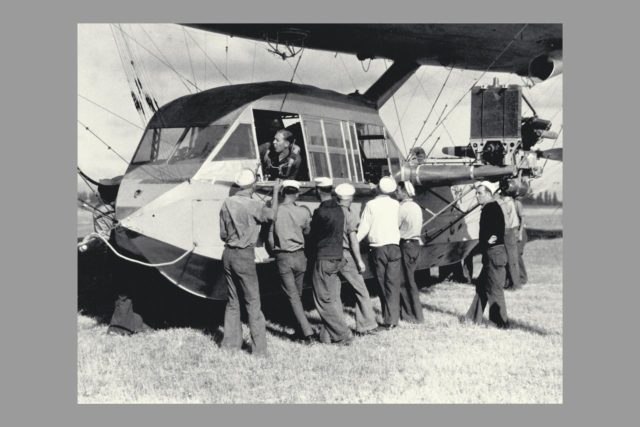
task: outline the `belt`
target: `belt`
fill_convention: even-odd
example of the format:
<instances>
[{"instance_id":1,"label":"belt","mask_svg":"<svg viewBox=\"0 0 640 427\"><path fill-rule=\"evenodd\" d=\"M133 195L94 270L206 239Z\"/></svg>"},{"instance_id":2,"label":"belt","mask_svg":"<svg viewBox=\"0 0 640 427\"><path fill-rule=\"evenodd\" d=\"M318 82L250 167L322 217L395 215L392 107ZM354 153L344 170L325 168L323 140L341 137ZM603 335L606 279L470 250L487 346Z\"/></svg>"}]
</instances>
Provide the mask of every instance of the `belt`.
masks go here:
<instances>
[{"instance_id":1,"label":"belt","mask_svg":"<svg viewBox=\"0 0 640 427\"><path fill-rule=\"evenodd\" d=\"M238 247L230 246L225 244L225 248L227 249L236 250L250 249L254 249L255 247L254 245L250 245L246 247Z\"/></svg>"},{"instance_id":2,"label":"belt","mask_svg":"<svg viewBox=\"0 0 640 427\"><path fill-rule=\"evenodd\" d=\"M302 251L304 251L304 248L302 248L295 250L291 251L279 250L274 251L276 255L277 254L290 254Z\"/></svg>"},{"instance_id":3,"label":"belt","mask_svg":"<svg viewBox=\"0 0 640 427\"><path fill-rule=\"evenodd\" d=\"M420 242L420 238L416 238L408 239L401 238L400 241L401 243L411 241Z\"/></svg>"}]
</instances>

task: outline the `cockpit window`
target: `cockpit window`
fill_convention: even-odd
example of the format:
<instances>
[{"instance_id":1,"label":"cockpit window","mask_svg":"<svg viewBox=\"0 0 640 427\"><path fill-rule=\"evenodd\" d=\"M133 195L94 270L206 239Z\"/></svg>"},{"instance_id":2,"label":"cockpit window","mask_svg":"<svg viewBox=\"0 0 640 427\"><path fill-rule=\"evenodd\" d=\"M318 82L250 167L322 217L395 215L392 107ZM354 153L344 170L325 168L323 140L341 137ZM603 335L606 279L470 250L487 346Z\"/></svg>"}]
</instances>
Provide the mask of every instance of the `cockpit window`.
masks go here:
<instances>
[{"instance_id":1,"label":"cockpit window","mask_svg":"<svg viewBox=\"0 0 640 427\"><path fill-rule=\"evenodd\" d=\"M174 163L190 159L204 160L216 146L229 127L228 125L212 125L205 127L169 128L149 128L145 133L131 164L156 163L154 164Z\"/></svg>"},{"instance_id":2,"label":"cockpit window","mask_svg":"<svg viewBox=\"0 0 640 427\"><path fill-rule=\"evenodd\" d=\"M238 126L229 137L222 148L214 157L213 161L223 160L256 159L255 144L252 129L250 124L241 123Z\"/></svg>"}]
</instances>

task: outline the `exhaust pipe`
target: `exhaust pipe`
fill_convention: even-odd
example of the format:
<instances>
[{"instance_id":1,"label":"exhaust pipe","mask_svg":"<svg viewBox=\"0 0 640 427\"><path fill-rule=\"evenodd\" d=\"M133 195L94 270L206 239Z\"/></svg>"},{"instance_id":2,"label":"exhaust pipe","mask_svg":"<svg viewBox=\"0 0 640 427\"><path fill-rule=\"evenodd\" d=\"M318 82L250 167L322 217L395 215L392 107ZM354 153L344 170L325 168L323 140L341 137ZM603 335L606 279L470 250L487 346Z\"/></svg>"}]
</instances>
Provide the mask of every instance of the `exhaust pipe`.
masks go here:
<instances>
[{"instance_id":1,"label":"exhaust pipe","mask_svg":"<svg viewBox=\"0 0 640 427\"><path fill-rule=\"evenodd\" d=\"M562 73L563 69L562 55L562 51L557 50L547 54L541 55L535 58L530 62L528 71L529 77L535 81L540 82Z\"/></svg>"},{"instance_id":2,"label":"exhaust pipe","mask_svg":"<svg viewBox=\"0 0 640 427\"><path fill-rule=\"evenodd\" d=\"M514 176L517 171L516 166L502 166L482 165L478 166L470 165L430 165L426 164L422 165L413 165L405 164L395 176L396 181L410 181L414 186L423 187L427 187L448 185L470 183L480 180L491 179L497 179Z\"/></svg>"}]
</instances>

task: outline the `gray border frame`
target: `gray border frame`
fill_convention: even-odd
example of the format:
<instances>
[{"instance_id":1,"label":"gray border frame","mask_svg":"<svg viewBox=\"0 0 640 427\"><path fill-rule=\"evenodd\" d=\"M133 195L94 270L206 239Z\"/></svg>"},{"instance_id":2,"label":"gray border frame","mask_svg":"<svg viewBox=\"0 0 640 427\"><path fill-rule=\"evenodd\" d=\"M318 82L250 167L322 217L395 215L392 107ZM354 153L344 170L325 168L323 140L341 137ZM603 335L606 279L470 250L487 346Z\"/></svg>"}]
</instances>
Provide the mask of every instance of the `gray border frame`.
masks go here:
<instances>
[{"instance_id":1,"label":"gray border frame","mask_svg":"<svg viewBox=\"0 0 640 427\"><path fill-rule=\"evenodd\" d=\"M634 94L636 62L637 14L625 2L614 0L595 5L539 0L534 2L482 0L473 6L453 1L433 3L396 0L380 5L362 2L328 1L310 3L301 1L240 2L182 1L167 6L152 2L112 0L93 4L83 1L59 1L40 5L23 3L8 10L3 28L5 93L9 154L4 156L3 179L9 194L4 204L5 234L10 235L3 259L13 268L4 268L4 329L11 339L3 345L3 365L10 374L3 380L7 413L3 418L12 424L108 425L117 422L163 425L234 422L258 424L302 423L306 425L357 424L512 424L523 425L583 423L598 425L628 419L638 394L630 379L636 359L631 337L637 337L633 306L637 299L637 284L628 279L634 264L635 207L631 172L638 154L636 106ZM206 20L236 22L287 21L344 22L560 22L564 24L565 66L565 134L569 144L564 169L564 321L564 405L502 407L486 406L281 406L277 405L194 407L93 406L76 404L76 263L75 244L76 78L76 24L83 22L198 22Z\"/></svg>"}]
</instances>

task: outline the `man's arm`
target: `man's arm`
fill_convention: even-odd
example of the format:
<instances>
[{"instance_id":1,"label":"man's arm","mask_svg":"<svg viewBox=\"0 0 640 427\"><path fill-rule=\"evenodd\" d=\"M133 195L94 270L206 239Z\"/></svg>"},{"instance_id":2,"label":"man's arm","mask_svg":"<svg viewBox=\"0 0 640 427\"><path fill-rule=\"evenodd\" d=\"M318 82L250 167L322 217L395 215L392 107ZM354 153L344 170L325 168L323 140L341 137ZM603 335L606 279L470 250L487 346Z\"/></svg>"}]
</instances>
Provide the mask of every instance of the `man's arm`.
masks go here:
<instances>
[{"instance_id":1,"label":"man's arm","mask_svg":"<svg viewBox=\"0 0 640 427\"><path fill-rule=\"evenodd\" d=\"M223 203L222 207L219 214L219 222L220 238L221 240L226 242L226 241L228 237L227 225L228 217L228 211L226 207L226 203Z\"/></svg>"},{"instance_id":2,"label":"man's arm","mask_svg":"<svg viewBox=\"0 0 640 427\"><path fill-rule=\"evenodd\" d=\"M357 239L360 243L368 234L370 230L371 226L371 212L369 204L367 203L364 208L358 229L357 234Z\"/></svg>"},{"instance_id":3,"label":"man's arm","mask_svg":"<svg viewBox=\"0 0 640 427\"><path fill-rule=\"evenodd\" d=\"M366 267L361 256L360 249L360 245L357 236L357 232L353 231L349 233L348 238L351 251L361 273L365 271Z\"/></svg>"}]
</instances>

